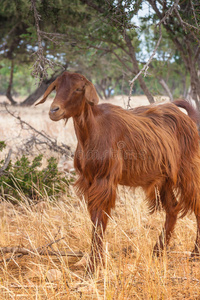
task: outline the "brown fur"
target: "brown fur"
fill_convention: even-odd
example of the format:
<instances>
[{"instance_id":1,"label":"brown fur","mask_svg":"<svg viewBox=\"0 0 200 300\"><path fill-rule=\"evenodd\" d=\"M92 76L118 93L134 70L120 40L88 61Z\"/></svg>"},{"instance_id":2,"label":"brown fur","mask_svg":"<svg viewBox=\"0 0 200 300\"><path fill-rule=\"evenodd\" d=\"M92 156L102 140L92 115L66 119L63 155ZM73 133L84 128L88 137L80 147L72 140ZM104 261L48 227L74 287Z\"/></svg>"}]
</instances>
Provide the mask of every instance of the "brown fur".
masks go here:
<instances>
[{"instance_id":1,"label":"brown fur","mask_svg":"<svg viewBox=\"0 0 200 300\"><path fill-rule=\"evenodd\" d=\"M200 120L200 117L198 111L194 109L192 105L188 102L184 100L180 99L176 99L173 103L177 106L182 108L186 110L191 119L198 125Z\"/></svg>"},{"instance_id":2,"label":"brown fur","mask_svg":"<svg viewBox=\"0 0 200 300\"><path fill-rule=\"evenodd\" d=\"M97 105L98 99L94 86L82 75L65 72L48 89L40 103L44 102L52 89L56 88L57 93L50 109L50 116L52 120L56 121L73 117L74 125L78 141L74 162L79 177L76 183L76 187L81 195L83 194L87 202L89 212L93 223L92 250L90 265L92 271L94 267L94 262L102 258L102 244L103 234L107 225L108 217L115 206L116 190L118 184L134 187L141 186L146 193L148 204L152 212L159 207L155 191L159 190L161 204L166 212L166 223L157 243L154 248L155 252L167 245L175 225L178 213L183 216L189 212L194 212L197 218L198 228L196 243L194 254L198 254L200 227L200 161L199 140L197 127L190 117L181 112L176 105L170 103L157 106L147 106L128 111L111 104L105 104Z\"/></svg>"}]
</instances>

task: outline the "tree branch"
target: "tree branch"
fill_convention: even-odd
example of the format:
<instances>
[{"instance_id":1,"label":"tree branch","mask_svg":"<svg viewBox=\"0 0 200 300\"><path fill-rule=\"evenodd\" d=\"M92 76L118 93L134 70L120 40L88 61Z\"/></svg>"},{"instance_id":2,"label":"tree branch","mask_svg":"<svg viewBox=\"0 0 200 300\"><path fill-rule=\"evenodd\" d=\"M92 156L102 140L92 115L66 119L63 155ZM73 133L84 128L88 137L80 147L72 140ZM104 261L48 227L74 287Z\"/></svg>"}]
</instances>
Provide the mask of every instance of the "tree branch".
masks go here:
<instances>
[{"instance_id":1,"label":"tree branch","mask_svg":"<svg viewBox=\"0 0 200 300\"><path fill-rule=\"evenodd\" d=\"M83 257L83 253L80 251L54 251L46 249L45 249L42 251L35 250L33 249L29 249L22 247L14 246L16 247L4 247L0 248L0 253L6 254L7 253L17 254L28 255L45 255L54 256L54 255L58 256L62 256L79 257ZM1 260L0 262L2 262Z\"/></svg>"},{"instance_id":2,"label":"tree branch","mask_svg":"<svg viewBox=\"0 0 200 300\"><path fill-rule=\"evenodd\" d=\"M9 151L4 163L3 167L0 168L0 177L2 175L8 166L11 159L12 149L9 149Z\"/></svg>"},{"instance_id":3,"label":"tree branch","mask_svg":"<svg viewBox=\"0 0 200 300\"><path fill-rule=\"evenodd\" d=\"M172 40L177 48L180 52L183 60L188 69L189 69L189 62L187 58L187 54L185 50L185 47L180 43L178 39L175 35L172 29L166 22L167 19L165 17L163 21L163 17L156 5L156 1L152 0L147 0L154 10L157 16L160 20L161 21L162 19L162 23L165 28L170 35ZM170 24L173 24L174 26L173 18L170 19Z\"/></svg>"},{"instance_id":4,"label":"tree branch","mask_svg":"<svg viewBox=\"0 0 200 300\"><path fill-rule=\"evenodd\" d=\"M163 78L162 77L159 81L162 86L166 92L169 97L171 102L173 101L173 96L167 84Z\"/></svg>"},{"instance_id":5,"label":"tree branch","mask_svg":"<svg viewBox=\"0 0 200 300\"><path fill-rule=\"evenodd\" d=\"M177 9L178 8L175 8L175 12L180 22L180 23L184 29L185 31L186 32L187 32L186 27L186 26L190 28L194 29L198 31L200 31L200 28L190 24L184 21L181 17Z\"/></svg>"},{"instance_id":6,"label":"tree branch","mask_svg":"<svg viewBox=\"0 0 200 300\"><path fill-rule=\"evenodd\" d=\"M32 75L39 79L39 84L42 82L45 77L48 77L47 69L49 68L53 70L55 66L60 66L60 65L46 58L44 55L43 47L42 42L40 27L39 26L40 16L37 10L36 5L36 0L31 0L31 4L34 15L36 30L38 42L38 50L33 54L37 55L37 58L33 66L33 68Z\"/></svg>"},{"instance_id":7,"label":"tree branch","mask_svg":"<svg viewBox=\"0 0 200 300\"><path fill-rule=\"evenodd\" d=\"M24 125L26 127L35 133L36 133L36 137L39 136L43 138L45 140L34 138L34 142L37 144L44 144L48 146L50 150L61 153L62 155L64 154L66 155L67 153L70 157L71 148L68 146L62 143L62 145L61 146L57 145L57 143L56 139L53 139L45 133L43 132L41 132L36 129L28 123L20 118L21 117L17 116L9 110L7 106L5 104L5 108L8 113L20 122L22 129L24 129ZM30 141L26 142L29 143Z\"/></svg>"},{"instance_id":8,"label":"tree branch","mask_svg":"<svg viewBox=\"0 0 200 300\"><path fill-rule=\"evenodd\" d=\"M18 103L13 99L11 91L12 89L13 81L14 65L14 61L12 58L11 62L10 75L9 84L6 92L6 96L11 103L12 105L16 105Z\"/></svg>"},{"instance_id":9,"label":"tree branch","mask_svg":"<svg viewBox=\"0 0 200 300\"><path fill-rule=\"evenodd\" d=\"M52 255L61 256L66 256L79 257L83 257L83 253L80 251L55 251L52 247L53 244L56 244L62 240L66 238L64 237L60 237L62 238L56 239L56 238L60 231L60 226L58 230L58 231L54 237L54 240L43 246L36 249L30 248L32 249L29 249L22 247L17 246L13 247L4 247L0 248L0 253L4 254L8 253L12 253L12 256L6 260L6 262L12 260L10 259L15 259L21 257L25 255L45 255L54 256ZM0 263L5 261L5 260L1 260ZM48 250L49 246L52 250ZM14 254L19 254L17 255L13 257Z\"/></svg>"},{"instance_id":10,"label":"tree branch","mask_svg":"<svg viewBox=\"0 0 200 300\"><path fill-rule=\"evenodd\" d=\"M157 24L159 25L159 38L153 51L149 59L145 65L143 67L137 74L130 82L130 88L128 101L127 108L130 108L131 107L130 104L132 92L133 87L134 83L143 72L144 72L144 75L146 75L146 73L152 60L155 55L158 48L162 39L161 23Z\"/></svg>"}]
</instances>

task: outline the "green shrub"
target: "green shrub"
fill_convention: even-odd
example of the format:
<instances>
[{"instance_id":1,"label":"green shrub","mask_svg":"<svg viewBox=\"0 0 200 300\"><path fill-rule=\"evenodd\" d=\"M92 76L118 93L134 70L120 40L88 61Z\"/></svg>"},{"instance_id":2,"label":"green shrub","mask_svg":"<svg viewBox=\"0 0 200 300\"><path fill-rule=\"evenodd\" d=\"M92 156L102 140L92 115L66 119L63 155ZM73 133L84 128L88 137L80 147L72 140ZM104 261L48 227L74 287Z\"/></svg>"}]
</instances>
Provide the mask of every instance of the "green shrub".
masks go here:
<instances>
[{"instance_id":1,"label":"green shrub","mask_svg":"<svg viewBox=\"0 0 200 300\"><path fill-rule=\"evenodd\" d=\"M45 168L41 168L43 155L40 154L30 161L27 156L23 156L18 159L13 164L11 160L6 169L2 172L0 172L0 196L9 200L15 202L15 199L20 200L24 197L19 197L20 194L34 200L38 200L45 196L52 197L56 198L61 192L65 192L67 187L73 179L67 180L63 174L58 171L57 163L56 158L52 157L47 160L47 165ZM0 152L5 147L5 143L0 141ZM4 159L0 163L0 171L4 164Z\"/></svg>"},{"instance_id":2,"label":"green shrub","mask_svg":"<svg viewBox=\"0 0 200 300\"><path fill-rule=\"evenodd\" d=\"M0 151L2 151L6 146L5 142L4 141L0 141Z\"/></svg>"}]
</instances>

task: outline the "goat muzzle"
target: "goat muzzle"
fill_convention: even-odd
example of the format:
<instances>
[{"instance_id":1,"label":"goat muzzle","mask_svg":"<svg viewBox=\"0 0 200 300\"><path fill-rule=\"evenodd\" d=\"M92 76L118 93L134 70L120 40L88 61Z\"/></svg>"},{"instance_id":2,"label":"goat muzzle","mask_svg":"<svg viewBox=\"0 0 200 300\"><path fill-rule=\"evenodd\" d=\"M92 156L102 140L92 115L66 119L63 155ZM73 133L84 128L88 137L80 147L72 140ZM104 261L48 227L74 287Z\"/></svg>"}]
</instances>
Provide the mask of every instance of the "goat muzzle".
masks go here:
<instances>
[{"instance_id":1,"label":"goat muzzle","mask_svg":"<svg viewBox=\"0 0 200 300\"><path fill-rule=\"evenodd\" d=\"M54 121L58 121L63 118L64 118L64 113L63 109L62 109L58 106L52 105L50 109L49 114L50 119Z\"/></svg>"}]
</instances>

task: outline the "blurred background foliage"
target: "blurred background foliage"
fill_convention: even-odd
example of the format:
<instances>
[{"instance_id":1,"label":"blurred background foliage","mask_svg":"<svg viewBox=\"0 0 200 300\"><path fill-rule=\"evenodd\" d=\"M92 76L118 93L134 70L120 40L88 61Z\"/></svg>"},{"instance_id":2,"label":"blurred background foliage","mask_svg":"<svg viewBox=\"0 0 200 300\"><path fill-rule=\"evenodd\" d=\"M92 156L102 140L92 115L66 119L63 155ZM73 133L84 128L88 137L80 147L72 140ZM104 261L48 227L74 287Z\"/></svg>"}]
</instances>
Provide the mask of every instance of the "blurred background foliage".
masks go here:
<instances>
[{"instance_id":1,"label":"blurred background foliage","mask_svg":"<svg viewBox=\"0 0 200 300\"><path fill-rule=\"evenodd\" d=\"M108 98L113 95L129 94L129 82L144 66L153 52L162 32L162 39L156 52L148 67L147 71L136 80L133 86L132 95L145 94L151 103L154 95L168 95L171 99L179 97L194 99L199 108L200 90L199 74L200 62L200 12L198 1L162 1L140 0L136 1L108 0L61 0L57 1L49 0L0 0L0 95L6 95L11 103L15 105L15 97L21 98L21 105L31 105L40 97L48 84L59 74L65 70L82 73L94 83L99 94L103 98ZM161 24L161 34L159 30L159 24Z\"/></svg>"}]
</instances>

